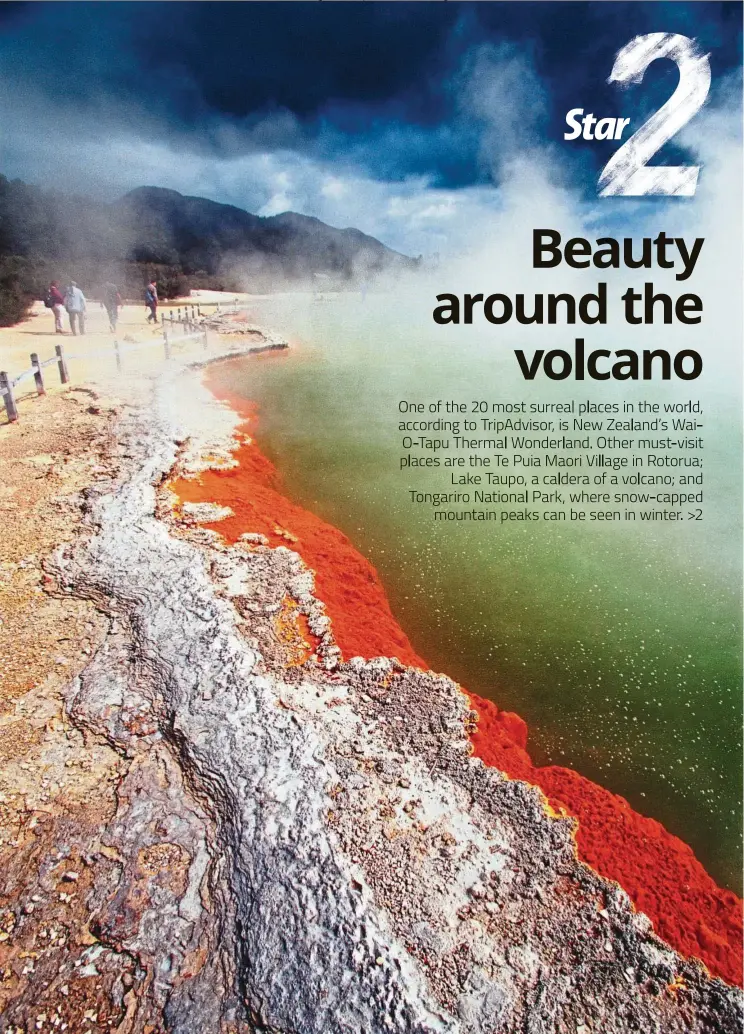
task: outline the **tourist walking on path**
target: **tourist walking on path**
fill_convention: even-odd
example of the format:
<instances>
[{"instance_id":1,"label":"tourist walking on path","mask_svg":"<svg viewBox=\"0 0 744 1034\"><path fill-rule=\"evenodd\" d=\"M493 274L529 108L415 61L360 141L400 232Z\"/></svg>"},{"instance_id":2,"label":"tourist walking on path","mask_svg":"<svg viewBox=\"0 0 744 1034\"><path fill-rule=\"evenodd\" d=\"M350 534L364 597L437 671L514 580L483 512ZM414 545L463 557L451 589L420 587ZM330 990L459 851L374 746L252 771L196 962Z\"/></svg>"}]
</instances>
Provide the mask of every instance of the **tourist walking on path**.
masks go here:
<instances>
[{"instance_id":1,"label":"tourist walking on path","mask_svg":"<svg viewBox=\"0 0 744 1034\"><path fill-rule=\"evenodd\" d=\"M72 333L77 336L78 330L81 335L85 335L85 323L86 301L84 294L74 281L71 281L65 296L65 307L68 313Z\"/></svg>"},{"instance_id":2,"label":"tourist walking on path","mask_svg":"<svg viewBox=\"0 0 744 1034\"><path fill-rule=\"evenodd\" d=\"M52 310L54 315L56 333L64 333L62 317L65 306L65 299L59 288L58 281L52 281L49 288L46 303Z\"/></svg>"},{"instance_id":3,"label":"tourist walking on path","mask_svg":"<svg viewBox=\"0 0 744 1034\"><path fill-rule=\"evenodd\" d=\"M145 300L146 308L150 310L147 320L148 323L152 322L157 323L158 321L157 314L158 298L156 281L152 280L147 286L145 294Z\"/></svg>"},{"instance_id":4,"label":"tourist walking on path","mask_svg":"<svg viewBox=\"0 0 744 1034\"><path fill-rule=\"evenodd\" d=\"M111 331L116 332L119 308L123 305L121 296L116 285L108 281L104 286L103 299L103 303L108 316Z\"/></svg>"}]
</instances>

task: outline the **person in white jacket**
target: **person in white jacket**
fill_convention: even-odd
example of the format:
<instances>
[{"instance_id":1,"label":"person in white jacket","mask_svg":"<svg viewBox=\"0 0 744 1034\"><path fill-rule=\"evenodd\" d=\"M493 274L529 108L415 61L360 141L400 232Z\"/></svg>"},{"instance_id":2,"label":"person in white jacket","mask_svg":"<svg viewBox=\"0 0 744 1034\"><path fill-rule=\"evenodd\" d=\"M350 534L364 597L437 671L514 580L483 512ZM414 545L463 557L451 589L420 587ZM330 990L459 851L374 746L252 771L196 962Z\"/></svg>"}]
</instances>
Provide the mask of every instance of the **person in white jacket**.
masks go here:
<instances>
[{"instance_id":1,"label":"person in white jacket","mask_svg":"<svg viewBox=\"0 0 744 1034\"><path fill-rule=\"evenodd\" d=\"M74 335L78 334L78 328L81 335L85 335L85 323L86 301L84 294L74 281L71 281L65 296L65 307L69 317L71 330Z\"/></svg>"}]
</instances>

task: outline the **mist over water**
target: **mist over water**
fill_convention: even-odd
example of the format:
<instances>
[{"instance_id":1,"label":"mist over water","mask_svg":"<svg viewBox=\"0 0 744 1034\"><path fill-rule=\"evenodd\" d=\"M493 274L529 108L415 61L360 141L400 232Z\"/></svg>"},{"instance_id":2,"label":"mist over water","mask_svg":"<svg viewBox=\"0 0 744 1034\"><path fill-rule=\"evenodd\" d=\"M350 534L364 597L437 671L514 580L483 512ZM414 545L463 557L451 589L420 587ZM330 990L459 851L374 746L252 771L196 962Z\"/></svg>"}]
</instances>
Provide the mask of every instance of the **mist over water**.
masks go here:
<instances>
[{"instance_id":1,"label":"mist over water","mask_svg":"<svg viewBox=\"0 0 744 1034\"><path fill-rule=\"evenodd\" d=\"M525 382L518 370L508 329L468 327L434 328L422 291L421 311L399 306L391 295L357 294L317 301L278 298L261 304L260 318L288 334L296 346L291 354L217 366L214 377L228 390L260 403L259 443L279 468L286 494L343 530L378 569L397 617L417 650L432 666L529 722L529 750L537 763L567 765L626 797L639 812L655 817L690 845L719 883L740 890L741 566L740 542L741 453L737 394L714 369L705 381L599 386L591 382ZM408 490L451 490L445 468L400 470L399 400L559 401L567 399L703 401L705 521L674 524L474 524L434 522L432 507L411 503ZM550 327L554 347L572 347L575 327Z\"/></svg>"}]
</instances>

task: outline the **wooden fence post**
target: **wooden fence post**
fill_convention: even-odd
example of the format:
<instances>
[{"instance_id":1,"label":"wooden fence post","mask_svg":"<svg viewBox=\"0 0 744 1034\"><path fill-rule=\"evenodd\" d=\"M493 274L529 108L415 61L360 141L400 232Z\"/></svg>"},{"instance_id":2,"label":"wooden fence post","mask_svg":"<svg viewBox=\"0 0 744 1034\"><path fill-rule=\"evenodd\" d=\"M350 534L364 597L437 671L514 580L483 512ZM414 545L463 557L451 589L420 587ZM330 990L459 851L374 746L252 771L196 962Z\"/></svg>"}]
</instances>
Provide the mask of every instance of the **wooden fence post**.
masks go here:
<instances>
[{"instance_id":1,"label":"wooden fence post","mask_svg":"<svg viewBox=\"0 0 744 1034\"><path fill-rule=\"evenodd\" d=\"M121 355L118 340L113 341L114 346L116 362L117 370L121 373L122 366Z\"/></svg>"},{"instance_id":2,"label":"wooden fence post","mask_svg":"<svg viewBox=\"0 0 744 1034\"><path fill-rule=\"evenodd\" d=\"M55 352L58 358L58 366L61 382L63 384L69 383L69 374L64 355L62 345L55 345Z\"/></svg>"},{"instance_id":3,"label":"wooden fence post","mask_svg":"<svg viewBox=\"0 0 744 1034\"><path fill-rule=\"evenodd\" d=\"M17 421L18 417L18 413L12 389L12 383L8 374L4 371L0 371L0 393L4 398L5 406L9 423Z\"/></svg>"},{"instance_id":4,"label":"wooden fence post","mask_svg":"<svg viewBox=\"0 0 744 1034\"><path fill-rule=\"evenodd\" d=\"M204 326L203 331L203 345L204 349L208 349L208 342L207 331L206 326Z\"/></svg>"},{"instance_id":5,"label":"wooden fence post","mask_svg":"<svg viewBox=\"0 0 744 1034\"><path fill-rule=\"evenodd\" d=\"M167 333L164 327L163 332L164 347L165 359L170 359L170 347Z\"/></svg>"},{"instance_id":6,"label":"wooden fence post","mask_svg":"<svg viewBox=\"0 0 744 1034\"><path fill-rule=\"evenodd\" d=\"M30 359L34 374L34 378L38 395L41 396L46 394L43 380L42 370L40 364L39 358L37 353L30 353Z\"/></svg>"}]
</instances>

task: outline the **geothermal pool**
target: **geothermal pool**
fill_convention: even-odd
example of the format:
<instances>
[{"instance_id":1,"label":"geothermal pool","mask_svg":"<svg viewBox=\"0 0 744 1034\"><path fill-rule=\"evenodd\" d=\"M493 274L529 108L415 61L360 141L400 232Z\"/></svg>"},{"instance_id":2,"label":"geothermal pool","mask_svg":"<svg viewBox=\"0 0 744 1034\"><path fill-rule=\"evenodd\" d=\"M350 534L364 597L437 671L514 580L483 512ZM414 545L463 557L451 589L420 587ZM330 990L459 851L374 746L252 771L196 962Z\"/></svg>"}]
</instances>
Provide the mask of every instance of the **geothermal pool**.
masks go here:
<instances>
[{"instance_id":1,"label":"geothermal pool","mask_svg":"<svg viewBox=\"0 0 744 1034\"><path fill-rule=\"evenodd\" d=\"M627 798L636 810L657 819L689 844L717 882L740 891L741 559L739 538L740 442L729 430L737 426L738 401L714 375L692 388L674 381L649 388L524 382L508 345L472 327L432 331L419 312L407 315L382 296L357 294L320 301L276 298L256 304L256 316L290 337L293 352L217 366L210 375L215 386L259 403L259 445L279 469L286 495L341 529L379 571L395 614L420 656L464 686L525 718L530 729L529 748L535 763L566 765ZM409 488L433 492L445 487L442 471L400 471L399 399L493 400L632 399L641 394L664 402L700 398L705 412L705 521L667 525L508 525L435 523L430 508L410 503Z\"/></svg>"}]
</instances>

